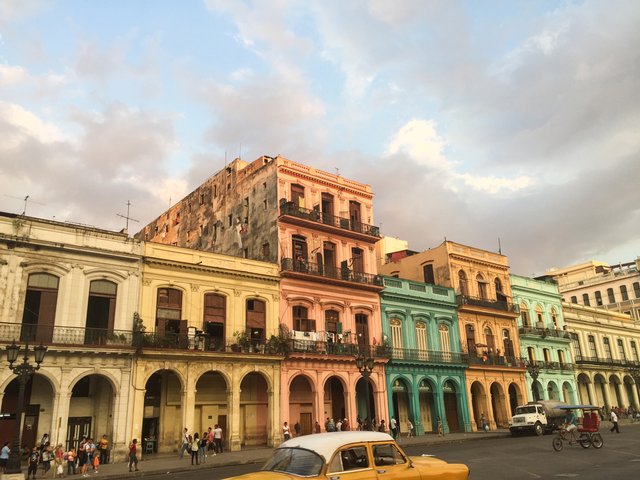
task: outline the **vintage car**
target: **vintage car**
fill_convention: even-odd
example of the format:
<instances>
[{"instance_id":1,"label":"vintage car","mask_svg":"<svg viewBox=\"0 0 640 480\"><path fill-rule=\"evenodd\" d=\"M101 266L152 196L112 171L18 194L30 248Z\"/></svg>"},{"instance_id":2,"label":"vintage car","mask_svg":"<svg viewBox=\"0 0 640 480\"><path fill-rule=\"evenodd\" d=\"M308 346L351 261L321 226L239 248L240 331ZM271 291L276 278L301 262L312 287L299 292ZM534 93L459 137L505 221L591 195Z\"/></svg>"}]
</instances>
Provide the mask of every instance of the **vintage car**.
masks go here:
<instances>
[{"instance_id":1,"label":"vintage car","mask_svg":"<svg viewBox=\"0 0 640 480\"><path fill-rule=\"evenodd\" d=\"M334 480L391 479L437 479L460 480L468 478L469 470L467 466L462 464L451 464L430 456L408 457L389 434L376 432L354 431L314 434L293 438L281 444L260 471L231 478L244 480L255 479L273 480L280 479L319 478Z\"/></svg>"}]
</instances>

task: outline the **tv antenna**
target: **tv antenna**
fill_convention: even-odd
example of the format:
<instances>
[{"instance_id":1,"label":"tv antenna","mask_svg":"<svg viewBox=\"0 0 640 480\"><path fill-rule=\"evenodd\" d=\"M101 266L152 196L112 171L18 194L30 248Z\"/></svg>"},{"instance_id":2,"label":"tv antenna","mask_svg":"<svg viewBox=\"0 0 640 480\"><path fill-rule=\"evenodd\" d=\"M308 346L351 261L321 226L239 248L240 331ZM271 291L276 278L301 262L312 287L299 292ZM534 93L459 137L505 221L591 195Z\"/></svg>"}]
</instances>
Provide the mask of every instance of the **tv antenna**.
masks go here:
<instances>
[{"instance_id":1,"label":"tv antenna","mask_svg":"<svg viewBox=\"0 0 640 480\"><path fill-rule=\"evenodd\" d=\"M129 221L139 222L140 221L131 217L130 216L130 206L131 204L129 200L128 200L126 204L127 206L127 212L126 216L121 214L116 214L116 215L125 219L126 221L125 232L128 233L128 229Z\"/></svg>"},{"instance_id":2,"label":"tv antenna","mask_svg":"<svg viewBox=\"0 0 640 480\"><path fill-rule=\"evenodd\" d=\"M34 204L43 205L45 204L33 200L31 199L30 201L30 195L26 195L25 197L21 197L5 194L6 197L17 199L24 201L24 207L23 211L21 215L25 217L27 209L28 202L30 202Z\"/></svg>"}]
</instances>

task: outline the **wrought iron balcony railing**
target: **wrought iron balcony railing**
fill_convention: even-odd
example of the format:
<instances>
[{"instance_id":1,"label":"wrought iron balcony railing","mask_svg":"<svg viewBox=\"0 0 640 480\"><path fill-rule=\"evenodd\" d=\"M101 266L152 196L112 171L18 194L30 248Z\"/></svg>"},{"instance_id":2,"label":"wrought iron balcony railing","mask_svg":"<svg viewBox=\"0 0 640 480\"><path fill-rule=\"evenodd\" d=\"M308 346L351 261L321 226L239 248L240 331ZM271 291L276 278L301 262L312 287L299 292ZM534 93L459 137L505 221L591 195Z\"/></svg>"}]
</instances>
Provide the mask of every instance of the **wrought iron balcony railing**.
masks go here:
<instances>
[{"instance_id":1,"label":"wrought iron balcony railing","mask_svg":"<svg viewBox=\"0 0 640 480\"><path fill-rule=\"evenodd\" d=\"M494 356L482 355L484 356L469 355L469 365L479 365L496 366L518 368L525 368L525 362L521 358L510 356Z\"/></svg>"},{"instance_id":2,"label":"wrought iron balcony railing","mask_svg":"<svg viewBox=\"0 0 640 480\"><path fill-rule=\"evenodd\" d=\"M336 216L316 210L310 210L299 206L292 202L286 202L281 204L280 211L281 216L287 215L346 230L352 231L366 235L380 238L381 234L378 226L353 221L347 218Z\"/></svg>"},{"instance_id":3,"label":"wrought iron balcony railing","mask_svg":"<svg viewBox=\"0 0 640 480\"><path fill-rule=\"evenodd\" d=\"M377 275L355 271L351 268L347 268L328 266L307 261L303 259L297 260L290 258L283 258L281 262L281 270L284 272L294 272L308 275L369 285L378 286L382 286L382 279Z\"/></svg>"},{"instance_id":4,"label":"wrought iron balcony railing","mask_svg":"<svg viewBox=\"0 0 640 480\"><path fill-rule=\"evenodd\" d=\"M451 364L468 365L468 355L463 353L429 350L411 349L388 347L389 357L393 360L397 360L416 361L428 363Z\"/></svg>"},{"instance_id":5,"label":"wrought iron balcony railing","mask_svg":"<svg viewBox=\"0 0 640 480\"><path fill-rule=\"evenodd\" d=\"M573 371L574 365L570 363L559 362L555 361L531 361L528 359L523 359L525 366L534 365L538 365L542 369L546 370L565 371Z\"/></svg>"},{"instance_id":6,"label":"wrought iron balcony railing","mask_svg":"<svg viewBox=\"0 0 640 480\"><path fill-rule=\"evenodd\" d=\"M358 354L364 354L367 356L385 358L389 356L388 350L385 346L366 345L362 345L350 343L343 343L328 341L321 341L294 339L289 339L289 350L290 354L300 353L321 354L344 356L349 356L353 357Z\"/></svg>"},{"instance_id":7,"label":"wrought iron balcony railing","mask_svg":"<svg viewBox=\"0 0 640 480\"><path fill-rule=\"evenodd\" d=\"M576 355L575 360L575 364L591 364L606 365L628 367L635 367L640 366L640 361L636 361L627 359L618 359L598 357L590 357L586 356Z\"/></svg>"},{"instance_id":8,"label":"wrought iron balcony railing","mask_svg":"<svg viewBox=\"0 0 640 480\"><path fill-rule=\"evenodd\" d=\"M475 297L460 294L455 296L457 305L462 306L467 305L476 306L500 310L511 313L519 313L519 307L509 301L492 300L490 299Z\"/></svg>"},{"instance_id":9,"label":"wrought iron balcony railing","mask_svg":"<svg viewBox=\"0 0 640 480\"><path fill-rule=\"evenodd\" d=\"M526 326L518 328L521 335L530 335L539 336L543 338L550 337L555 338L559 338L570 339L570 333L566 331L553 328L547 328Z\"/></svg>"},{"instance_id":10,"label":"wrought iron balcony railing","mask_svg":"<svg viewBox=\"0 0 640 480\"><path fill-rule=\"evenodd\" d=\"M0 341L10 342L14 340L24 343L50 345L56 344L74 346L108 346L133 347L133 331L114 330L94 328L59 326L30 324L24 323L0 323Z\"/></svg>"}]
</instances>

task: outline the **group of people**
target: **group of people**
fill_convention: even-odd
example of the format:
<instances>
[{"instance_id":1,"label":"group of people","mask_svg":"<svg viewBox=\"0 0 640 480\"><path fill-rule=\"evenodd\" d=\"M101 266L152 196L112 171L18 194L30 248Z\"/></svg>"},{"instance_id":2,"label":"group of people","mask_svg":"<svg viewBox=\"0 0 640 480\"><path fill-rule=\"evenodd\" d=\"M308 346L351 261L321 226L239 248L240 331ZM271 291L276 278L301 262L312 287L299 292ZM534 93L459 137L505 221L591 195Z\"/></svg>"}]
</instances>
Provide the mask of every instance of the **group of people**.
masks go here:
<instances>
[{"instance_id":1,"label":"group of people","mask_svg":"<svg viewBox=\"0 0 640 480\"><path fill-rule=\"evenodd\" d=\"M224 453L223 446L224 436L222 427L216 423L213 428L209 427L208 430L200 435L197 431L193 435L189 434L187 427L183 431L182 445L178 458L183 459L185 451L191 454L191 465L198 465L201 463L206 463L208 454L216 455Z\"/></svg>"},{"instance_id":2,"label":"group of people","mask_svg":"<svg viewBox=\"0 0 640 480\"><path fill-rule=\"evenodd\" d=\"M22 448L22 457L26 458L27 468L27 480L36 478L39 469L41 479L50 476L54 478L59 477L63 478L67 475L74 475L79 471L85 477L89 476L89 467L96 474L98 473L99 465L109 463L110 458L110 445L107 435L103 435L102 439L96 445L91 438L82 437L77 450L72 447L67 451L61 443L55 446L50 443L48 434L44 434L39 443L30 448L25 444ZM5 443L0 453L0 466L4 472L11 450L7 441Z\"/></svg>"},{"instance_id":3,"label":"group of people","mask_svg":"<svg viewBox=\"0 0 640 480\"><path fill-rule=\"evenodd\" d=\"M384 419L377 423L375 417L370 425L369 419L362 420L358 415L356 429L359 430L372 430L381 432L390 433L394 439L398 438L400 431L399 425L395 418L391 416L388 429ZM333 432L348 431L352 429L348 418L339 419L336 421L332 418L327 417L324 426L326 432ZM285 421L282 428L282 434L285 441L293 437L289 424ZM414 432L414 427L411 421L407 419L407 437L413 436ZM296 422L293 428L295 432L295 436L300 436L302 428L299 422ZM321 426L317 420L314 425L314 433L321 433Z\"/></svg>"}]
</instances>

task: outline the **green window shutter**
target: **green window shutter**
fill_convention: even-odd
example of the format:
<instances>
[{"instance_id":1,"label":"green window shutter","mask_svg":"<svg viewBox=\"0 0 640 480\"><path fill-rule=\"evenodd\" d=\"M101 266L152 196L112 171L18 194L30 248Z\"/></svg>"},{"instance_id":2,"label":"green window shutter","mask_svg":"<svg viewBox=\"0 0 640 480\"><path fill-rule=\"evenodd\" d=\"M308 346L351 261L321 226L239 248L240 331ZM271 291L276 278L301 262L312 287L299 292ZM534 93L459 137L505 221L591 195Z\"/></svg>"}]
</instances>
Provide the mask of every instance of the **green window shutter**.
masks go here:
<instances>
[{"instance_id":1,"label":"green window shutter","mask_svg":"<svg viewBox=\"0 0 640 480\"><path fill-rule=\"evenodd\" d=\"M338 334L342 334L343 331L342 326L342 322L338 322L337 325L337 332Z\"/></svg>"}]
</instances>

